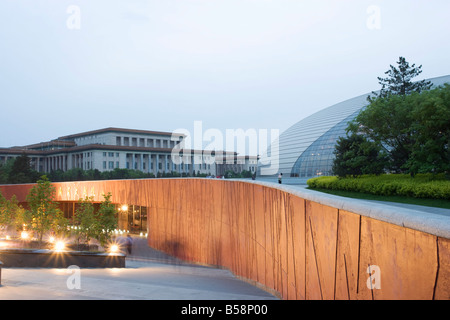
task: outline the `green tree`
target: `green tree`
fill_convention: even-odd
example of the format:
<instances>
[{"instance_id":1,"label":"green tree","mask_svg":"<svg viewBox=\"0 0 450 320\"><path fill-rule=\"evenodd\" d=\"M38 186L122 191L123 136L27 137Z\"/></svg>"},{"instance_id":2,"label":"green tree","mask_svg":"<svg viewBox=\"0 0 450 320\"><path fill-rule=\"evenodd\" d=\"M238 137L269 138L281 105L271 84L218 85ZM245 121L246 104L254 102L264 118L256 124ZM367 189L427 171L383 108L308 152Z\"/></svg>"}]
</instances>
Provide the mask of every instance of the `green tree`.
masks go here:
<instances>
[{"instance_id":1,"label":"green tree","mask_svg":"<svg viewBox=\"0 0 450 320\"><path fill-rule=\"evenodd\" d=\"M355 133L362 135L368 139L379 143L389 155L389 170L396 173L400 173L404 172L406 163L410 157L412 150L412 146L415 142L411 127L413 123L412 112L412 106L407 102L403 96L394 95L386 97L381 97L371 102L370 105L360 112L353 122L349 126L349 131Z\"/></svg>"},{"instance_id":2,"label":"green tree","mask_svg":"<svg viewBox=\"0 0 450 320\"><path fill-rule=\"evenodd\" d=\"M425 80L413 82L412 79L418 76L422 73L422 65L416 67L415 64L410 65L404 57L399 57L399 61L397 61L398 68L391 65L389 70L384 73L388 76L386 78L378 77L379 82L381 86L380 94L372 93L377 97L385 97L391 95L398 95L405 96L415 92L419 93L431 89L433 83ZM369 97L369 101L371 101L372 97Z\"/></svg>"},{"instance_id":3,"label":"green tree","mask_svg":"<svg viewBox=\"0 0 450 320\"><path fill-rule=\"evenodd\" d=\"M97 239L103 247L105 246L111 238L112 235L115 229L117 229L117 221L116 212L114 204L112 204L111 199L111 193L107 193L109 194L103 195L104 199L101 203L98 213L97 235Z\"/></svg>"},{"instance_id":4,"label":"green tree","mask_svg":"<svg viewBox=\"0 0 450 320\"><path fill-rule=\"evenodd\" d=\"M387 158L381 147L378 143L368 140L364 136L354 133L346 137L340 137L337 143L334 154L336 156L333 162L332 172L339 177L353 176L354 177L366 174L379 174L383 173Z\"/></svg>"},{"instance_id":5,"label":"green tree","mask_svg":"<svg viewBox=\"0 0 450 320\"><path fill-rule=\"evenodd\" d=\"M7 207L8 205L8 200L4 197L2 193L0 191L0 225L6 226L11 224L13 216L11 212L9 211Z\"/></svg>"},{"instance_id":6,"label":"green tree","mask_svg":"<svg viewBox=\"0 0 450 320\"><path fill-rule=\"evenodd\" d=\"M425 80L413 82L412 79L422 73L421 66L411 65L401 56L397 62L398 68L391 65L389 70L385 73L388 78L378 78L382 87L380 93L368 98L369 105L361 111L355 119L349 124L348 131L356 134L363 135L366 139L377 143L388 156L386 169L395 173L414 173L420 165L412 159L418 153L419 146L425 145L420 133L423 128L418 117L423 111L416 111L422 107L420 101L423 94L429 92L432 86L431 82ZM434 148L434 142L427 142L430 146L424 149L430 150Z\"/></svg>"},{"instance_id":7,"label":"green tree","mask_svg":"<svg viewBox=\"0 0 450 320\"><path fill-rule=\"evenodd\" d=\"M38 173L34 170L32 170L30 164L31 160L26 154L22 154L22 155L15 158L8 176L8 183L12 184L27 183L35 183L38 177Z\"/></svg>"},{"instance_id":8,"label":"green tree","mask_svg":"<svg viewBox=\"0 0 450 320\"><path fill-rule=\"evenodd\" d=\"M31 220L27 212L19 203L15 195L12 196L10 200L6 199L0 192L0 225L7 233L17 231L19 232L23 230L23 225L29 224Z\"/></svg>"},{"instance_id":9,"label":"green tree","mask_svg":"<svg viewBox=\"0 0 450 320\"><path fill-rule=\"evenodd\" d=\"M406 164L406 166L412 174L429 172L434 173L450 173L450 84L445 85L427 92L409 97L408 101L413 107L412 113L413 123L411 127L411 131L414 138L414 143L412 146L411 155Z\"/></svg>"},{"instance_id":10,"label":"green tree","mask_svg":"<svg viewBox=\"0 0 450 320\"><path fill-rule=\"evenodd\" d=\"M349 126L349 131L363 135L367 138L380 144L389 156L388 170L395 173L408 173L412 174L431 172L437 173L442 172L449 172L450 157L449 153L450 129L450 85L445 86L422 92L415 92L405 96L397 95L392 95L375 99L361 112Z\"/></svg>"},{"instance_id":11,"label":"green tree","mask_svg":"<svg viewBox=\"0 0 450 320\"><path fill-rule=\"evenodd\" d=\"M8 184L9 182L9 178L12 167L15 161L15 159L10 159L3 164L0 164L0 184Z\"/></svg>"},{"instance_id":12,"label":"green tree","mask_svg":"<svg viewBox=\"0 0 450 320\"><path fill-rule=\"evenodd\" d=\"M78 245L81 243L88 244L91 239L97 236L98 224L92 197L87 197L84 199L80 199L78 203L78 207L74 214L73 222L76 227L74 231L76 236Z\"/></svg>"},{"instance_id":13,"label":"green tree","mask_svg":"<svg viewBox=\"0 0 450 320\"><path fill-rule=\"evenodd\" d=\"M54 187L45 175L38 180L36 185L32 188L27 196L27 201L29 205L29 212L31 220L30 229L36 233L40 245L42 245L43 236L46 232L51 231L60 234L63 230L58 228L64 220L63 212L58 207L58 203L54 201L55 191Z\"/></svg>"}]
</instances>

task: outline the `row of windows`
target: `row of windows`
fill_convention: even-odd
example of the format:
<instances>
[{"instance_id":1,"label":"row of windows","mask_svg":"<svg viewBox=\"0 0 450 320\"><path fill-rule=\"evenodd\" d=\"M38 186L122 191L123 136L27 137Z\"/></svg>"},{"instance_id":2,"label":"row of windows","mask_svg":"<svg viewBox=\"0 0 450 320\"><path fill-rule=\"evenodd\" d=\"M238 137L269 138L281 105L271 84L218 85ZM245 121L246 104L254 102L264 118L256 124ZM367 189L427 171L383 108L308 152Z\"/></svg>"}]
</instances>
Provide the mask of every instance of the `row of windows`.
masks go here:
<instances>
[{"instance_id":1,"label":"row of windows","mask_svg":"<svg viewBox=\"0 0 450 320\"><path fill-rule=\"evenodd\" d=\"M109 156L107 157L112 157L116 156L114 157L119 157L119 153L109 152L103 152L103 157Z\"/></svg>"},{"instance_id":2,"label":"row of windows","mask_svg":"<svg viewBox=\"0 0 450 320\"><path fill-rule=\"evenodd\" d=\"M103 161L103 169L109 169L120 168L120 164L119 161L113 162L115 161ZM193 165L193 169L196 170L207 170L205 169L211 170L211 165L209 164L201 164L203 165L197 164L199 165ZM172 170L175 171L180 168L180 165L172 164ZM138 170L140 169L138 162L134 162L134 164L133 169ZM147 170L147 163L143 161L142 166L142 170ZM190 164L185 164L184 166L184 170L189 171L190 169ZM158 163L158 168L159 170L163 170L163 163ZM171 170L170 167L171 167L170 163L165 164L167 165L165 170ZM130 163L131 162L127 162L126 164L126 168L129 169L131 168ZM153 170L154 166L153 162L151 162L150 165L150 170ZM87 164L89 170L90 165L89 161Z\"/></svg>"},{"instance_id":3,"label":"row of windows","mask_svg":"<svg viewBox=\"0 0 450 320\"><path fill-rule=\"evenodd\" d=\"M162 148L174 148L177 142L169 139L161 139L141 138L137 138L123 137L117 136L116 139L116 145L119 146L130 146L139 147Z\"/></svg>"}]
</instances>

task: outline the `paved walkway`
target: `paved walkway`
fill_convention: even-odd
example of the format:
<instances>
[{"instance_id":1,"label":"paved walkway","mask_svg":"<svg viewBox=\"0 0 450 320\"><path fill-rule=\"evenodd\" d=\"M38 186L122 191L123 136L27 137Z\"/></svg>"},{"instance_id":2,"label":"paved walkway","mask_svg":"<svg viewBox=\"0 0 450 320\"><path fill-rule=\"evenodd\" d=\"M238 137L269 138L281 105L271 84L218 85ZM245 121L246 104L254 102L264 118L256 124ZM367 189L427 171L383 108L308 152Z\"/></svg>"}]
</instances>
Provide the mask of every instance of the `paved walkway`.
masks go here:
<instances>
[{"instance_id":1,"label":"paved walkway","mask_svg":"<svg viewBox=\"0 0 450 320\"><path fill-rule=\"evenodd\" d=\"M146 244L146 240L142 238L135 238L133 254L126 258L126 268L97 269L93 268L79 269L54 269L2 268L2 286L0 286L0 300L98 300L102 299L111 300L273 300L278 298L246 282L239 280L230 272L226 270L188 264L150 248Z\"/></svg>"}]
</instances>

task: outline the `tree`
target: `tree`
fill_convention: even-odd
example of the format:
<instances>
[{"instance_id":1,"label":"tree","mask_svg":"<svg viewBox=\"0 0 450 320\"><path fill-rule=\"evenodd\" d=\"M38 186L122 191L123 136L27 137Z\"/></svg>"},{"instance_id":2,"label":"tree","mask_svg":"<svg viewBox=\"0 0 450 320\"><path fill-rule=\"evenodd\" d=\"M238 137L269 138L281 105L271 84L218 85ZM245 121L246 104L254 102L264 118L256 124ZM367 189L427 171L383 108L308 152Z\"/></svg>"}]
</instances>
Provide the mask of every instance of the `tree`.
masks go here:
<instances>
[{"instance_id":1,"label":"tree","mask_svg":"<svg viewBox=\"0 0 450 320\"><path fill-rule=\"evenodd\" d=\"M350 132L359 134L379 144L389 156L389 170L396 173L400 173L405 170L404 166L410 157L412 150L412 146L415 142L411 129L413 123L412 112L412 107L403 96L392 95L385 97L380 97L374 100L363 110L358 115L350 124L348 128Z\"/></svg>"},{"instance_id":2,"label":"tree","mask_svg":"<svg viewBox=\"0 0 450 320\"><path fill-rule=\"evenodd\" d=\"M448 125L448 116L445 112L445 98L440 98L439 108L432 108L433 102L437 97L431 88L431 82L424 80L415 82L411 80L420 74L422 66L411 65L402 56L397 63L398 68L391 65L389 70L384 73L389 76L385 78L377 77L382 87L380 93L368 98L369 103L348 126L347 131L352 133L361 135L379 145L388 156L388 161L386 167L388 171L396 173L409 173L413 175L418 172L423 172L437 166L441 168L448 157L445 152L448 148L448 137L445 133ZM431 125L427 119L434 119L435 126ZM438 146L436 141L440 141Z\"/></svg>"},{"instance_id":3,"label":"tree","mask_svg":"<svg viewBox=\"0 0 450 320\"><path fill-rule=\"evenodd\" d=\"M384 169L386 161L386 154L381 150L381 146L375 142L368 140L364 136L354 133L346 137L340 137L337 143L334 154L336 156L333 162L332 172L339 177L353 176L354 177L366 174L381 174Z\"/></svg>"},{"instance_id":4,"label":"tree","mask_svg":"<svg viewBox=\"0 0 450 320\"><path fill-rule=\"evenodd\" d=\"M12 166L8 176L8 182L12 184L25 183L32 183L36 182L38 173L34 170L32 170L30 164L31 160L26 154L22 154L22 155L16 158Z\"/></svg>"},{"instance_id":5,"label":"tree","mask_svg":"<svg viewBox=\"0 0 450 320\"><path fill-rule=\"evenodd\" d=\"M83 243L88 244L92 237L93 239L97 234L98 224L94 206L92 200L94 199L91 197L87 197L84 199L80 199L78 203L79 205L74 215L74 224L76 228L74 232L77 238L77 244Z\"/></svg>"},{"instance_id":6,"label":"tree","mask_svg":"<svg viewBox=\"0 0 450 320\"><path fill-rule=\"evenodd\" d=\"M377 77L381 86L380 94L372 93L377 97L386 97L390 95L398 95L405 96L415 92L419 93L428 90L432 87L432 82L424 80L415 82L411 80L422 73L422 65L416 67L415 64L410 65L404 57L399 57L399 61L397 62L398 68L391 65L389 70L384 73L389 76L385 78ZM372 97L369 97L369 101L371 101Z\"/></svg>"},{"instance_id":7,"label":"tree","mask_svg":"<svg viewBox=\"0 0 450 320\"><path fill-rule=\"evenodd\" d=\"M412 174L429 172L436 173L450 173L450 85L447 84L442 87L417 95L411 96L408 102L413 106L412 114L413 122L411 129L414 140L411 150L411 155L406 164L406 166Z\"/></svg>"},{"instance_id":8,"label":"tree","mask_svg":"<svg viewBox=\"0 0 450 320\"><path fill-rule=\"evenodd\" d=\"M7 231L9 227L13 224L14 219L14 215L10 207L12 202L8 201L0 192L0 226L1 230Z\"/></svg>"},{"instance_id":9,"label":"tree","mask_svg":"<svg viewBox=\"0 0 450 320\"><path fill-rule=\"evenodd\" d=\"M105 200L101 202L98 214L97 238L102 246L105 246L110 239L115 229L117 229L117 221L116 212L114 204L112 204L111 199L111 193L109 193L103 196Z\"/></svg>"},{"instance_id":10,"label":"tree","mask_svg":"<svg viewBox=\"0 0 450 320\"><path fill-rule=\"evenodd\" d=\"M450 133L450 85L445 86L426 91L412 93L406 96L392 95L375 99L362 111L348 127L349 131L360 134L380 144L389 156L388 170L395 173L408 173L412 175L429 172L437 173L450 171L450 153L449 149Z\"/></svg>"},{"instance_id":11,"label":"tree","mask_svg":"<svg viewBox=\"0 0 450 320\"><path fill-rule=\"evenodd\" d=\"M18 201L15 195L12 196L10 200L6 199L0 192L0 224L3 228L7 230L11 227L18 231L22 229L23 224L30 220L26 218L24 213L25 211L22 206L20 206Z\"/></svg>"},{"instance_id":12,"label":"tree","mask_svg":"<svg viewBox=\"0 0 450 320\"><path fill-rule=\"evenodd\" d=\"M49 231L53 231L58 234L63 230L58 227L64 219L63 212L58 207L58 203L54 202L55 189L54 187L45 175L37 181L37 185L32 188L27 196L27 200L30 209L29 212L31 220L30 229L36 233L40 246L42 242L44 234Z\"/></svg>"},{"instance_id":13,"label":"tree","mask_svg":"<svg viewBox=\"0 0 450 320\"><path fill-rule=\"evenodd\" d=\"M8 159L5 164L0 164L0 184L8 184L9 182L9 178L12 167L15 161L15 159Z\"/></svg>"}]
</instances>

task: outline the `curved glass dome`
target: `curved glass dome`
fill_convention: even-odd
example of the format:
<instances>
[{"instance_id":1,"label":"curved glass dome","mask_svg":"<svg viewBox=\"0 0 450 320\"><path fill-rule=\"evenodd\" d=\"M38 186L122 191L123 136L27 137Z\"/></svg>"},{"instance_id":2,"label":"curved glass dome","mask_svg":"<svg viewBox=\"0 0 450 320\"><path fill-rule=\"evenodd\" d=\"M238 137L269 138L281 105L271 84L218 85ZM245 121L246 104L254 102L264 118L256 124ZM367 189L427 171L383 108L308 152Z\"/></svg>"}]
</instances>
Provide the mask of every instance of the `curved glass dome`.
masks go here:
<instances>
[{"instance_id":1,"label":"curved glass dome","mask_svg":"<svg viewBox=\"0 0 450 320\"><path fill-rule=\"evenodd\" d=\"M287 177L291 176L295 177L306 178L322 175L330 175L334 158L334 148L339 137L346 135L347 124L356 117L361 110L368 104L367 97L372 94L369 93L340 103L324 109L298 122L282 133L279 137L268 149L266 153L260 156L260 161L258 165L258 171L260 175L276 175L280 173ZM426 80L433 82L434 87L443 85L445 83L450 83L450 75ZM262 172L271 172L270 174Z\"/></svg>"},{"instance_id":2,"label":"curved glass dome","mask_svg":"<svg viewBox=\"0 0 450 320\"><path fill-rule=\"evenodd\" d=\"M308 147L296 161L291 171L291 177L308 177L324 175L332 175L331 170L335 156L334 153L336 141L342 136L346 136L346 128L348 127L348 123L356 117L359 112L359 110L333 127Z\"/></svg>"}]
</instances>

